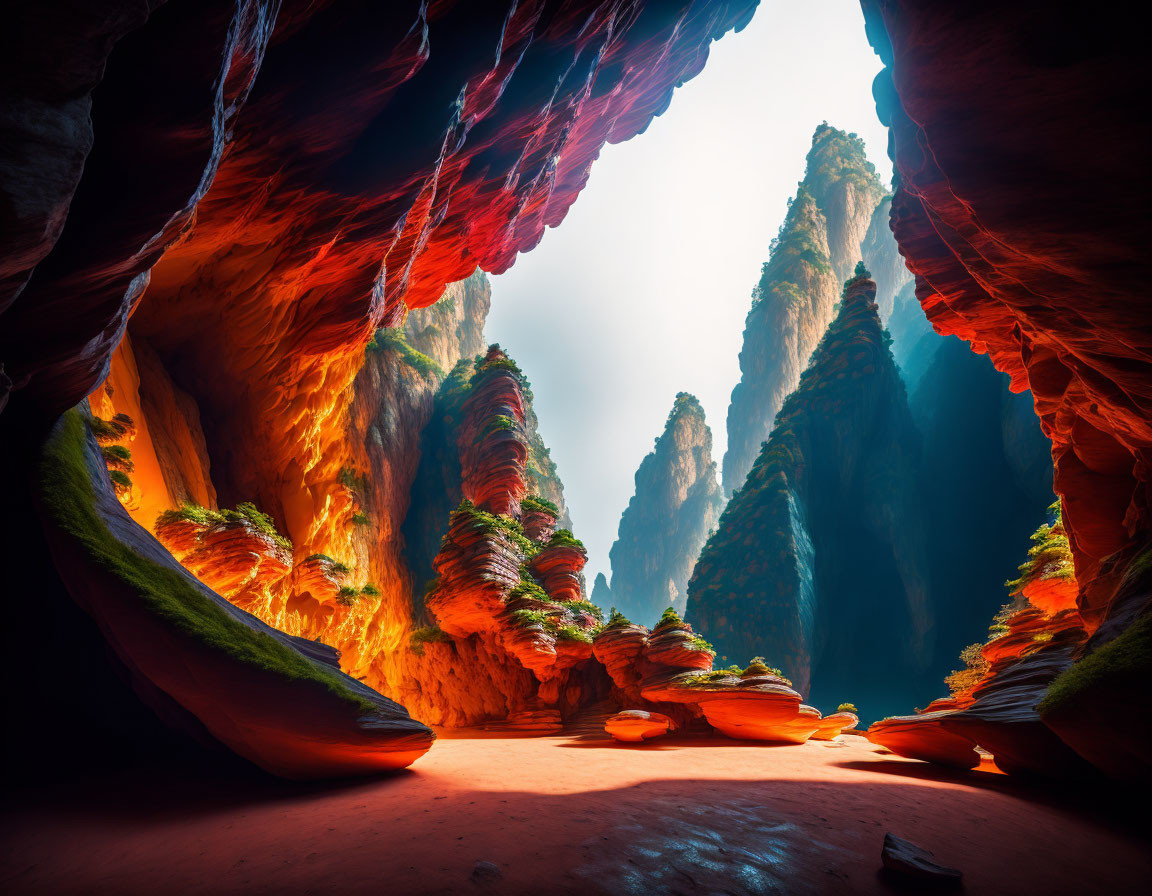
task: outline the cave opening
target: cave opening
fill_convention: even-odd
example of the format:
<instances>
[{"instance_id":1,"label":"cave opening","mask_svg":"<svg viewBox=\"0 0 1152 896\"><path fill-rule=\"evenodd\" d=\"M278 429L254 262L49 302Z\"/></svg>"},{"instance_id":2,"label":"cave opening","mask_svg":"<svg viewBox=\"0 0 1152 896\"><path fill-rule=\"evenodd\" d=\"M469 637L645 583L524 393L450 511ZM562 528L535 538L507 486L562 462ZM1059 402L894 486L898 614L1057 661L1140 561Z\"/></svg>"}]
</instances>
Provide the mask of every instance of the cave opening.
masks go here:
<instances>
[{"instance_id":1,"label":"cave opening","mask_svg":"<svg viewBox=\"0 0 1152 896\"><path fill-rule=\"evenodd\" d=\"M811 11L741 2L450 4L212 2L204 11L177 0L145 13L79 13L62 28L22 13L31 36L12 58L21 105L0 171L18 227L0 282L0 428L4 465L20 480L7 494L4 591L39 595L45 614L21 605L14 619L43 636L14 645L8 660L30 685L8 694L14 761L66 764L77 723L91 742L84 769L150 760L160 776L215 754L196 774L244 781L240 803L265 799L245 762L281 778L308 780L395 772L421 760L417 776L374 779L371 804L397 812L437 780L455 797L486 794L467 834L490 826L499 792L553 815L560 795L579 813L662 805L696 853L763 888L805 873L789 856L806 821L785 811L770 832L757 819L766 780L819 802L859 793L891 810L924 778L970 822L1039 782L1147 778L1141 728L1122 725L1116 707L1139 700L1147 656L1148 367L1125 252L1138 228L1106 221L1091 239L1068 211L1028 197L1058 183L1070 209L1088 210L1102 170L1086 136L1109 123L1085 96L1121 81L1130 52L1036 54L1024 12L979 8L951 18L895 0L839 1L814 42ZM1015 77L1032 106L960 83L957 71ZM1073 112L1084 134L1063 128L1069 158L1019 167ZM761 850L735 866L708 851L728 835ZM1132 869L1130 842L1104 838L1121 881ZM470 886L517 873L477 858ZM205 817L223 818L238 804L213 790ZM633 830L635 851L684 849ZM295 810L310 790L268 785ZM1079 828L1057 807L1062 832L1099 833L1092 817ZM59 692L87 704L73 715L54 712ZM320 813L348 813L341 796L323 792ZM1012 840L1010 812L986 835ZM969 31L1004 40L946 40ZM1107 204L1123 219L1131 196Z\"/></svg>"}]
</instances>

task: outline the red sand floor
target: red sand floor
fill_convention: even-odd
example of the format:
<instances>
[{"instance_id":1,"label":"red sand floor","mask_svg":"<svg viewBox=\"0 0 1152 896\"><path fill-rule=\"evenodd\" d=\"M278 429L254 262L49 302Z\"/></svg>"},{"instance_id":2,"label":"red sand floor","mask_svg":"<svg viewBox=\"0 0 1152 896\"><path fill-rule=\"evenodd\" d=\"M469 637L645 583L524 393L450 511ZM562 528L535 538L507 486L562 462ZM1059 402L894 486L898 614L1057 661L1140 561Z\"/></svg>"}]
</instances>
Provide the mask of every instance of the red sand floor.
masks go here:
<instances>
[{"instance_id":1,"label":"red sand floor","mask_svg":"<svg viewBox=\"0 0 1152 896\"><path fill-rule=\"evenodd\" d=\"M8 801L4 814L1 890L6 893L146 894L221 893L273 894L580 893L642 894L887 893L892 889L877 875L883 836L888 830L935 852L938 861L963 870L968 894L1144 894L1152 873L1149 845L1128 822L1100 810L1097 794L1056 796L986 772L954 773L882 753L859 737L840 745L752 746L719 738L624 747L605 741L555 737L527 739L442 739L412 769L391 778L323 786L291 784L246 775L197 772L193 778L127 773L54 791L23 791ZM501 876L472 879L478 861L497 865Z\"/></svg>"}]
</instances>

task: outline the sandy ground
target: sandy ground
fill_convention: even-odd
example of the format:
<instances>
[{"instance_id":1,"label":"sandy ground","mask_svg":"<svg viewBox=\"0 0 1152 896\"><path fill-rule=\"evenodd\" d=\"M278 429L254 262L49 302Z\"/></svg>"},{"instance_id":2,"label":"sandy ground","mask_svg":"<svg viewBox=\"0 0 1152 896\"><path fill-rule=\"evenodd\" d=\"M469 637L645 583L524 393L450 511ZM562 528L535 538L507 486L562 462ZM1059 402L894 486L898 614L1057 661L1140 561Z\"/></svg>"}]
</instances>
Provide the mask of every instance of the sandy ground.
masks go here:
<instances>
[{"instance_id":1,"label":"sandy ground","mask_svg":"<svg viewBox=\"0 0 1152 896\"><path fill-rule=\"evenodd\" d=\"M323 786L284 783L234 769L110 775L51 790L40 785L8 794L3 817L0 890L6 893L145 894L223 893L314 894L579 893L644 894L890 893L891 885L878 874L882 841L888 830L935 852L938 861L963 870L967 894L1119 894L1147 892L1152 869L1148 840L1117 809L1101 810L1099 793L1053 795L987 772L954 773L884 754L860 738L798 746L751 745L719 738L624 747L601 739L442 739L411 770L383 779Z\"/></svg>"}]
</instances>

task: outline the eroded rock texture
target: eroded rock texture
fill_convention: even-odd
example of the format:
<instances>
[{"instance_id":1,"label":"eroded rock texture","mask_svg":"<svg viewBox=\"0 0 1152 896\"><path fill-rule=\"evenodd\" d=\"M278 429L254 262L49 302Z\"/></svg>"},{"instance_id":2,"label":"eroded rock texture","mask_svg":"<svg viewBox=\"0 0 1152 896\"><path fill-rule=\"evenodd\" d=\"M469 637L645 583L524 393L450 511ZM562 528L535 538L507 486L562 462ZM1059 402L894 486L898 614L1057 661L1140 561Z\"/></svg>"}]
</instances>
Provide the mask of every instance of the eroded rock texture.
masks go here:
<instances>
[{"instance_id":1,"label":"eroded rock texture","mask_svg":"<svg viewBox=\"0 0 1152 896\"><path fill-rule=\"evenodd\" d=\"M1147 75L1137 34L1096 20L1047 15L1048 7L1029 2L961 11L892 0L864 0L869 38L886 65L874 84L878 110L890 130L890 147L899 183L893 202L892 228L917 281L916 294L937 333L958 335L1012 378L1013 390L1030 389L1046 435L1052 440L1056 491L1061 497L1079 585L1078 610L1087 631L1097 633L1071 657L1094 674L1070 673L1082 717L1095 719L1094 742L1133 742L1125 730L1124 687L1108 687L1134 674L1120 657L1147 656L1146 637L1130 636L1130 648L1103 654L1108 644L1134 629L1148 612L1150 591L1138 561L1147 549L1151 520L1149 448L1152 444L1152 342L1143 263L1149 232L1146 208L1152 185L1145 165L1130 178L1115 178L1115 159L1140 157L1150 135L1147 118L1120 127L1128 109L1145 91ZM1100 762L1125 776L1149 774L1147 752L1137 748L1126 759ZM992 87L1012 83L1011 92Z\"/></svg>"},{"instance_id":2,"label":"eroded rock texture","mask_svg":"<svg viewBox=\"0 0 1152 896\"><path fill-rule=\"evenodd\" d=\"M612 580L609 599L614 606L631 619L645 625L655 625L662 612L670 606L684 613L688 580L702 546L718 520L724 501L711 454L712 438L701 406L694 396L680 392L653 451L644 458L636 474L636 491L621 519L618 538L611 548Z\"/></svg>"},{"instance_id":3,"label":"eroded rock texture","mask_svg":"<svg viewBox=\"0 0 1152 896\"><path fill-rule=\"evenodd\" d=\"M781 413L746 482L733 496L690 579L687 616L714 645L721 658L732 661L758 654L779 665L801 693L825 703L848 692L868 716L916 692L934 651L934 609L929 599L923 508L918 493L919 441L909 413L902 384L883 335L874 299L877 285L862 274L847 283L838 314Z\"/></svg>"},{"instance_id":4,"label":"eroded rock texture","mask_svg":"<svg viewBox=\"0 0 1152 896\"><path fill-rule=\"evenodd\" d=\"M786 398L796 387L814 349L833 318L842 285L861 256L861 246L883 193L873 165L866 159L862 140L824 124L816 128L804 175L753 294L753 304L746 319L743 347L740 354L741 382L734 388L727 418L728 446L723 463L723 486L729 495L742 485Z\"/></svg>"},{"instance_id":5,"label":"eroded rock texture","mask_svg":"<svg viewBox=\"0 0 1152 896\"><path fill-rule=\"evenodd\" d=\"M1090 626L1105 616L1113 581L1092 585L1103 559L1149 531L1149 450L1152 445L1152 355L1143 261L1148 232L1145 210L1151 187L1146 166L1131 180L1114 177L1114 159L1139 156L1149 137L1148 121L1117 129L1116 122L1144 90L1136 36L1094 21L1084 30L1065 17L1044 15L1042 4L1023 2L1008 8L988 6L967 13L893 0L865 0L870 38L887 67L874 84L881 117L890 127L892 153L900 181L893 203L892 228L917 281L917 295L936 331L960 336L1012 377L1013 389L1030 389L1053 448L1057 490L1065 499L1066 520L1084 589L1081 607ZM1052 140L1060 144L1058 153L1037 150ZM1011 92L991 88L1003 82L1015 85Z\"/></svg>"}]
</instances>

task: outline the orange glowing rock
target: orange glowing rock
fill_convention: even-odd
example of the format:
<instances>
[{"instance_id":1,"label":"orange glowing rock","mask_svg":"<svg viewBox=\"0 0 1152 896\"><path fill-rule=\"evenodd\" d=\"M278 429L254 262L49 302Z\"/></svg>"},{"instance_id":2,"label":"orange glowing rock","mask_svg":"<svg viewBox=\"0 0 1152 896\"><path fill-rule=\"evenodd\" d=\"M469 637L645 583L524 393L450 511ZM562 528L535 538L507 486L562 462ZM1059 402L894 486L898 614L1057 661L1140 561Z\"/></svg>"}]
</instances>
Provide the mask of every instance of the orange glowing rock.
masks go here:
<instances>
[{"instance_id":1,"label":"orange glowing rock","mask_svg":"<svg viewBox=\"0 0 1152 896\"><path fill-rule=\"evenodd\" d=\"M345 565L326 555L318 554L310 556L293 569L293 587L296 594L309 596L321 603L330 603L334 602L342 587L349 582L349 570Z\"/></svg>"},{"instance_id":2,"label":"orange glowing rock","mask_svg":"<svg viewBox=\"0 0 1152 896\"><path fill-rule=\"evenodd\" d=\"M254 601L263 598L267 589L287 576L291 570L291 551L244 518L207 523L182 518L174 514L161 514L156 523L156 536L185 567L207 585L233 602L246 608Z\"/></svg>"},{"instance_id":3,"label":"orange glowing rock","mask_svg":"<svg viewBox=\"0 0 1152 896\"><path fill-rule=\"evenodd\" d=\"M980 757L975 750L975 743L970 739L947 730L940 723L951 714L950 710L917 715L887 718L874 723L867 730L868 739L898 755L962 769L973 769L980 763Z\"/></svg>"},{"instance_id":4,"label":"orange glowing rock","mask_svg":"<svg viewBox=\"0 0 1152 896\"><path fill-rule=\"evenodd\" d=\"M810 736L815 740L832 740L848 729L854 729L859 723L859 718L852 712L836 712L820 719L820 727Z\"/></svg>"},{"instance_id":5,"label":"orange glowing rock","mask_svg":"<svg viewBox=\"0 0 1152 896\"><path fill-rule=\"evenodd\" d=\"M486 731L539 736L544 736L559 733L562 729L562 721L559 711L551 709L539 709L537 710L522 710L509 713L506 719L496 722L487 723L484 727Z\"/></svg>"},{"instance_id":6,"label":"orange glowing rock","mask_svg":"<svg viewBox=\"0 0 1152 896\"><path fill-rule=\"evenodd\" d=\"M604 666L615 685L627 694L634 695L637 700L642 676L639 670L639 662L648 642L649 631L645 627L630 623L608 624L595 638L593 648L595 658Z\"/></svg>"},{"instance_id":7,"label":"orange glowing rock","mask_svg":"<svg viewBox=\"0 0 1152 896\"><path fill-rule=\"evenodd\" d=\"M1036 576L1029 579L1023 586L1020 593L1026 598L1031 605L1050 615L1076 608L1079 590L1076 580L1070 577L1050 577Z\"/></svg>"},{"instance_id":8,"label":"orange glowing rock","mask_svg":"<svg viewBox=\"0 0 1152 896\"><path fill-rule=\"evenodd\" d=\"M462 473L462 491L480 509L510 517L519 513L519 501L527 494L526 467L528 450L524 403L520 378L512 363L498 347L492 346L473 380L472 391L464 405L465 418L458 439Z\"/></svg>"},{"instance_id":9,"label":"orange glowing rock","mask_svg":"<svg viewBox=\"0 0 1152 896\"><path fill-rule=\"evenodd\" d=\"M641 742L663 736L671 730L674 722L669 717L660 713L637 710L626 710L609 717L605 723L605 731L618 741L630 743Z\"/></svg>"},{"instance_id":10,"label":"orange glowing rock","mask_svg":"<svg viewBox=\"0 0 1152 896\"><path fill-rule=\"evenodd\" d=\"M583 547L578 547L566 544L548 545L532 558L529 565L531 572L540 580L545 591L556 601L578 601L584 599L582 570L586 562L587 554Z\"/></svg>"},{"instance_id":11,"label":"orange glowing rock","mask_svg":"<svg viewBox=\"0 0 1152 896\"><path fill-rule=\"evenodd\" d=\"M805 743L821 726L820 713L812 707L802 704L802 697L782 679L774 675L751 675L715 674L702 679L698 673L683 672L656 676L645 681L641 694L647 700L696 705L701 710L706 720L713 728L733 738L783 743Z\"/></svg>"},{"instance_id":12,"label":"orange glowing rock","mask_svg":"<svg viewBox=\"0 0 1152 896\"><path fill-rule=\"evenodd\" d=\"M645 650L646 659L659 665L682 669L710 670L714 655L694 633L690 625L681 621L677 615L666 613L664 618L651 632Z\"/></svg>"}]
</instances>

